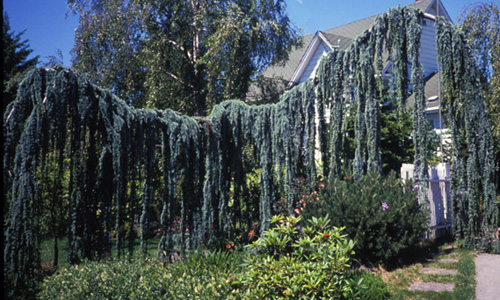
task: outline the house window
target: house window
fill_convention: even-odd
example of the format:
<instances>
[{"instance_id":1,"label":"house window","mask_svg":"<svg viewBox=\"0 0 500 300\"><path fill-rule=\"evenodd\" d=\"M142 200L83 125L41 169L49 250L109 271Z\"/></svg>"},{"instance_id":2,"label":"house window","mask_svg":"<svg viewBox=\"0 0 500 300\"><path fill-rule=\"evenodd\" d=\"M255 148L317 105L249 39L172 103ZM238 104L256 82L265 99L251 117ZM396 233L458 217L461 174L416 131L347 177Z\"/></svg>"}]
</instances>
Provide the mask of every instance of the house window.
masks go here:
<instances>
[{"instance_id":1,"label":"house window","mask_svg":"<svg viewBox=\"0 0 500 300\"><path fill-rule=\"evenodd\" d=\"M433 118L429 118L428 120L430 128L434 129L438 129L436 128L435 119Z\"/></svg>"},{"instance_id":2,"label":"house window","mask_svg":"<svg viewBox=\"0 0 500 300\"><path fill-rule=\"evenodd\" d=\"M435 129L441 129L440 121L439 118L439 114L437 113L429 113L426 115L426 119L428 120L430 128Z\"/></svg>"}]
</instances>

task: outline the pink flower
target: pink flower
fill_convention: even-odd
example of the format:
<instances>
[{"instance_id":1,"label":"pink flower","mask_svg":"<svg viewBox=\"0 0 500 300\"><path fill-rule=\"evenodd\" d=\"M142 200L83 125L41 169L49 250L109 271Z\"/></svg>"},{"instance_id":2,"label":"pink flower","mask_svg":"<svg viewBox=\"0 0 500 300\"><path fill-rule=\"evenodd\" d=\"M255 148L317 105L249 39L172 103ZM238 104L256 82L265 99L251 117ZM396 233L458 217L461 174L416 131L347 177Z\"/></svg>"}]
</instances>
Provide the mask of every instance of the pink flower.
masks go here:
<instances>
[{"instance_id":1,"label":"pink flower","mask_svg":"<svg viewBox=\"0 0 500 300\"><path fill-rule=\"evenodd\" d=\"M383 202L382 205L383 211L387 210L389 207L386 202Z\"/></svg>"}]
</instances>

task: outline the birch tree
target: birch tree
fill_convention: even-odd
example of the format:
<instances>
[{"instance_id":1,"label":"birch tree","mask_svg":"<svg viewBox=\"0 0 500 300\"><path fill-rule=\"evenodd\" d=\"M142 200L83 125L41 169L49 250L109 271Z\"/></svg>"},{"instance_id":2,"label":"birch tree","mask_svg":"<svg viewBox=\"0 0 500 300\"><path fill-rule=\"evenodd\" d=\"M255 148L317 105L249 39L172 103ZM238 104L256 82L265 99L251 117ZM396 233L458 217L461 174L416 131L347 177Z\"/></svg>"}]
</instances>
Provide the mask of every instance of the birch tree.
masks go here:
<instances>
[{"instance_id":1,"label":"birch tree","mask_svg":"<svg viewBox=\"0 0 500 300\"><path fill-rule=\"evenodd\" d=\"M214 105L226 99L241 98L246 94L252 78L271 63L279 63L287 59L287 52L293 44L297 44L298 30L294 27L286 14L286 6L284 0L254 0L250 1L230 0L164 0L160 1L142 0L119 1L99 0L88 1L68 0L71 10L80 16L73 53L73 65L79 71L88 73L100 85L109 88L121 97L140 107L169 108L192 115L206 115Z\"/></svg>"}]
</instances>

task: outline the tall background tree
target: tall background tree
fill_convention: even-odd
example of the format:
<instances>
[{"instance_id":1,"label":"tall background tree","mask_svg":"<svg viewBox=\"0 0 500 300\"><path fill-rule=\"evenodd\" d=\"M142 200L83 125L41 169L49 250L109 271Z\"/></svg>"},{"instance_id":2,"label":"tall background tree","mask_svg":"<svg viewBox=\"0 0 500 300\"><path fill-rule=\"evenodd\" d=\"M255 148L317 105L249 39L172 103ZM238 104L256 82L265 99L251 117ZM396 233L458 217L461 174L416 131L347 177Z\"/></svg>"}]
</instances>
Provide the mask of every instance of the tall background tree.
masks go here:
<instances>
[{"instance_id":1,"label":"tall background tree","mask_svg":"<svg viewBox=\"0 0 500 300\"><path fill-rule=\"evenodd\" d=\"M500 118L500 13L499 8L495 2L489 2L487 3L477 3L465 9L459 19L460 27L467 37L470 45L471 45L475 54L480 73L480 78L484 93L491 127L494 140L497 181L497 193L500 193L500 125L498 121Z\"/></svg>"},{"instance_id":2,"label":"tall background tree","mask_svg":"<svg viewBox=\"0 0 500 300\"><path fill-rule=\"evenodd\" d=\"M141 64L142 60L141 56L145 33L144 27L140 21L140 10L138 1L113 1L103 0L89 1L71 0L67 2L71 10L80 17L79 25L75 33L75 42L72 52L72 65L77 71L89 74L95 83L110 90L123 99L136 106L144 106L144 71Z\"/></svg>"},{"instance_id":3,"label":"tall background tree","mask_svg":"<svg viewBox=\"0 0 500 300\"><path fill-rule=\"evenodd\" d=\"M137 107L171 108L180 112L192 115L206 115L214 104L226 99L241 98L246 94L251 79L271 63L278 63L287 59L287 51L292 45L297 44L298 30L294 27L286 14L286 6L284 0L254 0L250 1L232 0L217 1L201 0L165 0L159 1L143 0L121 1L99 0L90 1L68 0L73 12L80 16L80 23L76 33L73 55L73 65L76 70L87 73L100 85L108 88Z\"/></svg>"},{"instance_id":4,"label":"tall background tree","mask_svg":"<svg viewBox=\"0 0 500 300\"><path fill-rule=\"evenodd\" d=\"M23 40L24 31L16 33L11 30L8 16L5 12L3 15L2 42L3 69L2 74L2 116L4 113L9 103L11 103L15 98L19 84L26 75L28 70L37 65L39 60L39 56L28 58L33 51L30 47L28 40Z\"/></svg>"}]
</instances>

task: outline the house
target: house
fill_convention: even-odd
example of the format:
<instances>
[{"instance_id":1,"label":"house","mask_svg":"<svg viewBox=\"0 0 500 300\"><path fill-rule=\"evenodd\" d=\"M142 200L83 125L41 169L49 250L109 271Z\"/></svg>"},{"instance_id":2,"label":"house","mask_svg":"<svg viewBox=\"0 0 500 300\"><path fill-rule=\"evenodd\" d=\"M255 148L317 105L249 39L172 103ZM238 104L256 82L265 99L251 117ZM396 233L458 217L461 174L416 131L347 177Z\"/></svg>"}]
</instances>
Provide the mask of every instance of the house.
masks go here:
<instances>
[{"instance_id":1,"label":"house","mask_svg":"<svg viewBox=\"0 0 500 300\"><path fill-rule=\"evenodd\" d=\"M267 102L267 98L275 98L295 86L315 76L315 71L322 56L326 53L336 48L341 49L347 49L354 39L361 34L373 24L377 16L376 15L344 25L305 36L302 38L303 46L294 48L289 55L289 59L286 63L269 67L261 75L260 80L268 84L263 88L257 83L252 85L246 100L261 102ZM442 116L440 114L440 77L438 65L438 59L435 29L434 25L436 16L443 16L446 20L452 21L445 8L439 0L418 0L408 6L420 9L425 13L420 22L422 27L421 38L420 61L423 65L425 76L426 117L433 129L441 136L441 140L448 139L442 132L443 128ZM430 225L431 231L428 237L433 238L437 237L448 232L451 226L450 167L448 163L442 163L437 166L429 167L429 187L427 191L428 206L430 214ZM404 164L401 170L401 179L406 180L413 178L414 165ZM387 79L391 78L392 64L388 61L383 68L382 78ZM412 107L414 96L410 95L406 101L408 107ZM321 153L317 153L316 158L321 159ZM318 140L315 147L319 147Z\"/></svg>"},{"instance_id":2,"label":"house","mask_svg":"<svg viewBox=\"0 0 500 300\"><path fill-rule=\"evenodd\" d=\"M322 31L302 37L302 47L296 47L290 52L288 61L281 65L270 66L260 76L259 81L267 83L266 88L262 88L258 82L252 85L247 96L247 101L266 102L269 98L274 99L294 86L303 82L315 75L315 70L322 55L336 48L341 49L346 49L356 37L371 26L378 15L375 15L337 27ZM434 21L436 15L444 16L447 20L452 21L445 8L439 0L418 0L408 6L420 9L425 12L425 16L421 21L422 26L421 41L421 54L420 61L423 65L426 79L425 92L427 103L426 113L432 127L438 131L442 130L442 119L439 114L439 78L437 60L437 54ZM387 63L384 68L383 78L389 78L391 74L391 63ZM409 104L413 103L413 95L406 100Z\"/></svg>"}]
</instances>

